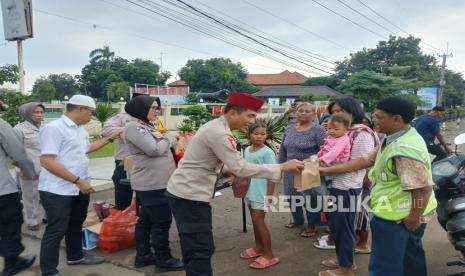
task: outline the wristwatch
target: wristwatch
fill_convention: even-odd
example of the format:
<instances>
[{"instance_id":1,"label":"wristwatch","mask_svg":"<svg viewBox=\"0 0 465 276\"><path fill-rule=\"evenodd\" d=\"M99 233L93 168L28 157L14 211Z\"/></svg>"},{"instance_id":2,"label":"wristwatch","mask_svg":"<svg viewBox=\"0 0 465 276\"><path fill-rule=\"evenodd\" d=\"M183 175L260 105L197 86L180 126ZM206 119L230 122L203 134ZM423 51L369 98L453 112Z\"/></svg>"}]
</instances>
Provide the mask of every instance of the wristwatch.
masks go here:
<instances>
[{"instance_id":1,"label":"wristwatch","mask_svg":"<svg viewBox=\"0 0 465 276\"><path fill-rule=\"evenodd\" d=\"M114 139L110 137L107 137L106 140L110 143L114 142Z\"/></svg>"}]
</instances>

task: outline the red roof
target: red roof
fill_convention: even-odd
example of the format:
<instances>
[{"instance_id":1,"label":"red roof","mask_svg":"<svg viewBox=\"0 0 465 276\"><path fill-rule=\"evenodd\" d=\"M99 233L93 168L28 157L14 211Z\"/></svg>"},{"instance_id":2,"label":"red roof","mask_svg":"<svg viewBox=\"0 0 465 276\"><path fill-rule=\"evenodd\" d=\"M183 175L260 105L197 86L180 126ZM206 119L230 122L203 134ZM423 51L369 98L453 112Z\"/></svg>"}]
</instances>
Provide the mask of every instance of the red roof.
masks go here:
<instances>
[{"instance_id":1,"label":"red roof","mask_svg":"<svg viewBox=\"0 0 465 276\"><path fill-rule=\"evenodd\" d=\"M282 72L277 74L247 74L247 80L248 82L257 86L278 85L301 85L309 78L297 72L290 73L292 72L286 70Z\"/></svg>"},{"instance_id":2,"label":"red roof","mask_svg":"<svg viewBox=\"0 0 465 276\"><path fill-rule=\"evenodd\" d=\"M181 80L177 80L173 82L172 82L166 85L172 87L183 86L187 86L187 83L185 81Z\"/></svg>"}]
</instances>

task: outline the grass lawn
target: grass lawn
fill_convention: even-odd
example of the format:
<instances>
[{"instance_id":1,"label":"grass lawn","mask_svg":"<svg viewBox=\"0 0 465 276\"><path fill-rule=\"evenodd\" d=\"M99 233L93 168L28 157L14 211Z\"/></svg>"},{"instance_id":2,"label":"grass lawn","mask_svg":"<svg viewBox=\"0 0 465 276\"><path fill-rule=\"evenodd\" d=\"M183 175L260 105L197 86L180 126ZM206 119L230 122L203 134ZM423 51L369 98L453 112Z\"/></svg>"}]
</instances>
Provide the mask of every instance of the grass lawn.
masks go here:
<instances>
[{"instance_id":1,"label":"grass lawn","mask_svg":"<svg viewBox=\"0 0 465 276\"><path fill-rule=\"evenodd\" d=\"M106 157L110 157L114 156L115 144L116 143L109 143L100 149L91 153L87 155L89 159L101 158ZM98 140L100 139L95 139L95 138L90 141L93 142Z\"/></svg>"}]
</instances>

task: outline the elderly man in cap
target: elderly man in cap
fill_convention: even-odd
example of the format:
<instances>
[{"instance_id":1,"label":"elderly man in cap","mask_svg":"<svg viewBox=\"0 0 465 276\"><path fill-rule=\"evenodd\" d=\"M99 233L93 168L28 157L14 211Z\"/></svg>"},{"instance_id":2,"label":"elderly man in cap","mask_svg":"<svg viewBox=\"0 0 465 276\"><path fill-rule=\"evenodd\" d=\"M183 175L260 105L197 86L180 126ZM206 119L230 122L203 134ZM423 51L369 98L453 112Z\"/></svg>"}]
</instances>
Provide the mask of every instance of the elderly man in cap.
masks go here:
<instances>
[{"instance_id":1,"label":"elderly man in cap","mask_svg":"<svg viewBox=\"0 0 465 276\"><path fill-rule=\"evenodd\" d=\"M39 183L40 197L48 219L48 223L41 244L40 265L43 276L60 275L57 269L58 263L60 242L65 236L68 265L90 264L98 264L104 262L103 258L83 254L81 238L82 232L82 224L86 217L90 198L89 194L94 191L89 182L87 153L97 150L120 136L122 130L117 130L109 137L93 143L89 143L89 136L82 126L89 122L96 107L95 102L92 98L82 95L76 95L71 98L66 106L66 113L56 120L44 126L40 131L41 156L40 161L43 168L41 172Z\"/></svg>"},{"instance_id":2,"label":"elderly man in cap","mask_svg":"<svg viewBox=\"0 0 465 276\"><path fill-rule=\"evenodd\" d=\"M37 179L34 167L33 162L29 159L21 142L16 135L12 127L5 121L0 118L0 216L0 256L4 257L5 261L2 275L7 276L13 275L24 269L30 267L34 262L36 256L31 256L19 257L25 247L21 243L21 226L23 222L22 206L17 186L9 171L7 162L9 158L13 159L14 165L20 168L23 175L28 179ZM0 96L0 111L4 111L7 108Z\"/></svg>"},{"instance_id":3,"label":"elderly man in cap","mask_svg":"<svg viewBox=\"0 0 465 276\"><path fill-rule=\"evenodd\" d=\"M231 92L228 97L228 102L224 109L224 115L209 122L200 128L188 146L184 156L168 182L167 191L179 233L183 258L187 276L201 276L212 275L211 258L214 252L214 245L212 231L212 216L210 204L214 194L215 183L220 172L228 170L237 177L256 177L274 180L279 180L283 171L297 171L303 168L303 163L295 159L282 164L260 165L248 163L244 160L236 149L236 143L231 131L236 130L245 131L254 121L264 102L260 99L247 93L237 93Z\"/></svg>"}]
</instances>

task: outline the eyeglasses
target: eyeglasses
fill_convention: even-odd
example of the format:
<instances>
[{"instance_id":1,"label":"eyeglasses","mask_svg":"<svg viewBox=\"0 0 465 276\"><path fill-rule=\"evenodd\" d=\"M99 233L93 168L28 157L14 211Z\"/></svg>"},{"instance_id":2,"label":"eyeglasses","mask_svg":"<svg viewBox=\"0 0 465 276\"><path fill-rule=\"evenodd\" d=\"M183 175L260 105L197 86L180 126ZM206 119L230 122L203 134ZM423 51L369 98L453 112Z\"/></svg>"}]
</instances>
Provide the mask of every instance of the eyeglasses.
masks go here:
<instances>
[{"instance_id":1,"label":"eyeglasses","mask_svg":"<svg viewBox=\"0 0 465 276\"><path fill-rule=\"evenodd\" d=\"M150 109L153 111L159 111L162 109L158 106L152 106Z\"/></svg>"}]
</instances>

